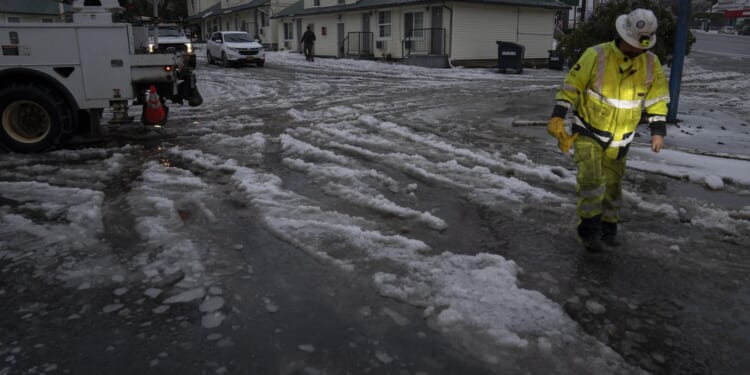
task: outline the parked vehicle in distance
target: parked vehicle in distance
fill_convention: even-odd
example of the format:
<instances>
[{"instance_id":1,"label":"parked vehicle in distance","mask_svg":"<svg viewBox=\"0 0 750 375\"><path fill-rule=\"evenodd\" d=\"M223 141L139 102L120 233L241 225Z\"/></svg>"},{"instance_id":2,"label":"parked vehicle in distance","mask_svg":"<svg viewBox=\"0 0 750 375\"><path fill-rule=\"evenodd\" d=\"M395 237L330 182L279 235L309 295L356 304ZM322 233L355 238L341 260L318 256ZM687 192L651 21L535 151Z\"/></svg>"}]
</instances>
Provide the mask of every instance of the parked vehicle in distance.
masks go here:
<instances>
[{"instance_id":1,"label":"parked vehicle in distance","mask_svg":"<svg viewBox=\"0 0 750 375\"><path fill-rule=\"evenodd\" d=\"M265 63L265 52L261 44L247 33L242 31L220 31L213 33L207 42L206 49L208 63L213 64L215 60L220 62L222 66L227 66L231 64L243 64L254 63L259 67L263 67Z\"/></svg>"},{"instance_id":2,"label":"parked vehicle in distance","mask_svg":"<svg viewBox=\"0 0 750 375\"><path fill-rule=\"evenodd\" d=\"M731 34L735 34L736 31L734 26L725 26L720 29L720 33Z\"/></svg>"},{"instance_id":3,"label":"parked vehicle in distance","mask_svg":"<svg viewBox=\"0 0 750 375\"><path fill-rule=\"evenodd\" d=\"M176 52L181 52L187 56L189 61L188 63L190 67L195 67L195 58L192 43L185 34L182 28L176 24L160 24L156 26L151 26L149 32L149 40L148 49L149 53L163 53L171 51Z\"/></svg>"},{"instance_id":4,"label":"parked vehicle in distance","mask_svg":"<svg viewBox=\"0 0 750 375\"><path fill-rule=\"evenodd\" d=\"M157 47L159 51L165 51L171 47L175 48L175 51L192 53L192 42L187 37L181 27L175 24L160 24L156 26L151 26L149 32L150 36L149 45L149 52L154 53ZM154 37L158 35L158 39ZM158 46L156 44L158 41Z\"/></svg>"},{"instance_id":5,"label":"parked vehicle in distance","mask_svg":"<svg viewBox=\"0 0 750 375\"><path fill-rule=\"evenodd\" d=\"M750 35L750 22L748 22L746 21L740 28L739 26L738 34L741 35Z\"/></svg>"}]
</instances>

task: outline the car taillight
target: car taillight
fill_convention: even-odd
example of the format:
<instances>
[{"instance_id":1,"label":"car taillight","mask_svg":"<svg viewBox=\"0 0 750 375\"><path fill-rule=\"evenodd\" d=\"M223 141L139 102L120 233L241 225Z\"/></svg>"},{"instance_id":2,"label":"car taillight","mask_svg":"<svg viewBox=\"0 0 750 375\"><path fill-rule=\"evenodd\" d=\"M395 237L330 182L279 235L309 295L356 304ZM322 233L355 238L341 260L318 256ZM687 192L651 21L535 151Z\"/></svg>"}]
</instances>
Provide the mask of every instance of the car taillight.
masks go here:
<instances>
[{"instance_id":1,"label":"car taillight","mask_svg":"<svg viewBox=\"0 0 750 375\"><path fill-rule=\"evenodd\" d=\"M166 72L171 72L173 69L173 67L171 66L165 66L164 69Z\"/></svg>"}]
</instances>

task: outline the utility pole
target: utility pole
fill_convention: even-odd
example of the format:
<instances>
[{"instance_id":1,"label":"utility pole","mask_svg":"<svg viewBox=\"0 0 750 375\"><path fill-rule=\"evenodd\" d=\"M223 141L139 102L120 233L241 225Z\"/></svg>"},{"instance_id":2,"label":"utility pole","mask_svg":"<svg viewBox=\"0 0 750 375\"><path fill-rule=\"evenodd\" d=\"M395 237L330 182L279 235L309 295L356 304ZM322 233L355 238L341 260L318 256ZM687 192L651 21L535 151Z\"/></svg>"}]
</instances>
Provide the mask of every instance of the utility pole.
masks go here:
<instances>
[{"instance_id":1,"label":"utility pole","mask_svg":"<svg viewBox=\"0 0 750 375\"><path fill-rule=\"evenodd\" d=\"M683 66L687 48L688 26L688 12L690 8L691 0L679 0L679 4L674 43L672 67L671 67L669 83L670 99L667 118L667 123L676 123Z\"/></svg>"}]
</instances>

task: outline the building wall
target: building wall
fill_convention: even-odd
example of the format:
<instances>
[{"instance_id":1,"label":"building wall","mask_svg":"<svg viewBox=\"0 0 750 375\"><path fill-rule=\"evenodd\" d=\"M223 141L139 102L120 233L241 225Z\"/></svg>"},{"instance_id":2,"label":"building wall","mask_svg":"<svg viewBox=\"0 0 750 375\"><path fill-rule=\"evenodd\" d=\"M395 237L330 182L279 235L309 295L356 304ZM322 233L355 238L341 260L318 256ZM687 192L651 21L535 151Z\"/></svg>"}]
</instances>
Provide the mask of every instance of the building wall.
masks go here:
<instances>
[{"instance_id":1,"label":"building wall","mask_svg":"<svg viewBox=\"0 0 750 375\"><path fill-rule=\"evenodd\" d=\"M452 60L497 60L497 41L515 42L525 46L525 58L532 59L547 58L552 45L554 28L554 10L533 8L526 8L468 3L453 3L451 8L443 8L442 17L442 26L446 31L446 52ZM430 4L421 4L405 7L388 8L308 16L302 18L302 32L309 24L313 24L316 37L315 54L321 56L338 56L338 23L344 23L344 38L350 32L363 32L362 18L365 13L370 14L369 31L373 33L372 50L375 58L403 58L402 42L405 37L405 13L423 12L423 28L432 28L432 9ZM291 50L298 50L300 36L297 32L295 18L289 17L282 19L277 19L276 30L280 47ZM379 12L391 12L390 36L382 38L379 34ZM292 22L294 38L284 43L284 22ZM381 48L377 48L379 41L383 42ZM322 35L325 27L327 35ZM451 34L451 19L453 30Z\"/></svg>"},{"instance_id":2,"label":"building wall","mask_svg":"<svg viewBox=\"0 0 750 375\"><path fill-rule=\"evenodd\" d=\"M402 42L406 36L405 21L405 13L423 13L423 20L422 29L433 28L431 8L425 4L421 4L404 7L379 9L371 12L370 18L369 31L373 32L374 54L376 58L388 57L395 58L402 58L404 53L402 49ZM347 26L345 31L362 31L362 12L358 12L353 14L347 14L343 18ZM391 24L390 22L391 34L387 37L381 37L379 34L379 12L390 12L391 16ZM442 26L446 31L446 52L450 53L450 11L443 9L442 18ZM377 48L377 41L383 42L381 48Z\"/></svg>"},{"instance_id":3,"label":"building wall","mask_svg":"<svg viewBox=\"0 0 750 375\"><path fill-rule=\"evenodd\" d=\"M549 51L553 46L555 12L550 10L535 8L520 8L519 26L518 43L526 47L525 54L525 58L549 58Z\"/></svg>"},{"instance_id":4,"label":"building wall","mask_svg":"<svg viewBox=\"0 0 750 375\"><path fill-rule=\"evenodd\" d=\"M272 0L269 6L262 6L258 8L248 9L226 13L220 11L213 15L209 16L200 22L206 35L213 31L239 30L243 30L247 32L252 36L260 39L266 48L274 50L283 46L283 35L279 33L279 29L283 34L283 26L279 19L269 18L275 13L292 4L295 0ZM251 3L254 0L221 0L221 7L225 9ZM264 12L269 14L268 24L264 26L262 16Z\"/></svg>"},{"instance_id":5,"label":"building wall","mask_svg":"<svg viewBox=\"0 0 750 375\"><path fill-rule=\"evenodd\" d=\"M461 3L454 3L452 58L454 60L470 60L497 59L497 41L514 42L525 46L525 58L541 58L548 57L548 51L551 47L553 37L554 19L554 10L531 8L523 8L504 6L487 6L479 4Z\"/></svg>"},{"instance_id":6,"label":"building wall","mask_svg":"<svg viewBox=\"0 0 750 375\"><path fill-rule=\"evenodd\" d=\"M311 25L316 36L315 49L315 54L319 56L337 56L338 47L337 46L337 25L339 22L334 15L322 15L320 16L305 17L302 22L302 33L306 30L307 26ZM296 37L295 44L299 44L301 35ZM325 36L323 33L323 28L325 28Z\"/></svg>"}]
</instances>

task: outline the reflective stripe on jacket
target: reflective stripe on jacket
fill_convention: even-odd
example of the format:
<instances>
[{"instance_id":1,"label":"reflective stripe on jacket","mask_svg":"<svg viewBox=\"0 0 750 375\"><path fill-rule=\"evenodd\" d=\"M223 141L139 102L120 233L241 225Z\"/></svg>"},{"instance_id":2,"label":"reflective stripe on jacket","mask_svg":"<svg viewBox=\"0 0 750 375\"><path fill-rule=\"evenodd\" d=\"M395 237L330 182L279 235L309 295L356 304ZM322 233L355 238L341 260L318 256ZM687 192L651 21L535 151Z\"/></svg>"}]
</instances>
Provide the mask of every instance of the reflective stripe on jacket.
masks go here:
<instances>
[{"instance_id":1,"label":"reflective stripe on jacket","mask_svg":"<svg viewBox=\"0 0 750 375\"><path fill-rule=\"evenodd\" d=\"M632 59L623 54L617 46L615 40L588 48L568 74L561 89L556 96L557 104L568 108L575 107L574 131L586 134L597 140L604 147L611 148L605 153L610 157L622 157L633 138L644 106L648 114L650 122L665 121L668 109L669 93L664 72L657 56L647 51Z\"/></svg>"}]
</instances>

